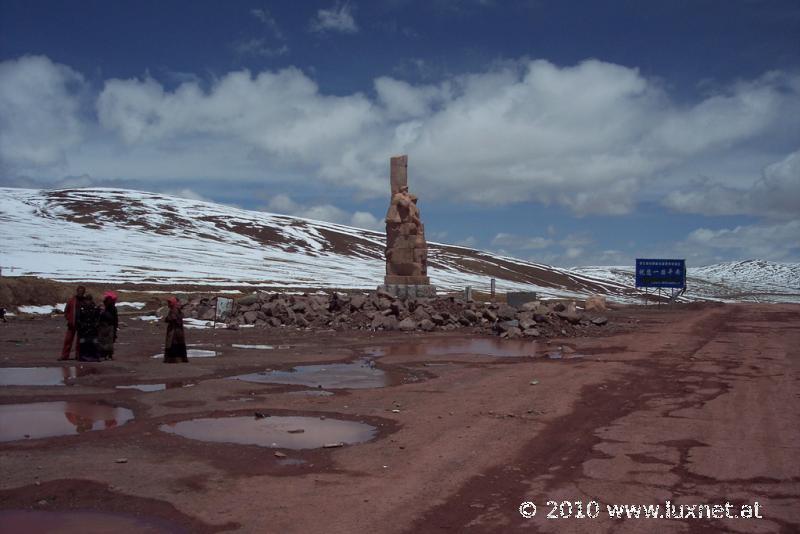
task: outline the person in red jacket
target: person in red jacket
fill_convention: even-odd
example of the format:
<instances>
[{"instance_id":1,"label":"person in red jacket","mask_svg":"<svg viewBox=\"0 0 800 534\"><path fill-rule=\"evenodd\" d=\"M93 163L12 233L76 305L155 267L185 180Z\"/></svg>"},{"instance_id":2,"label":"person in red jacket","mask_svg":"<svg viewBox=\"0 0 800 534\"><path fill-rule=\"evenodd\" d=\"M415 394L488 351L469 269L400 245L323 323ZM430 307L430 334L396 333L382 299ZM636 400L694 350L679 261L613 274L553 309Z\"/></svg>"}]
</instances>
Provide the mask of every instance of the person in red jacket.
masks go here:
<instances>
[{"instance_id":1,"label":"person in red jacket","mask_svg":"<svg viewBox=\"0 0 800 534\"><path fill-rule=\"evenodd\" d=\"M69 299L66 305L64 313L67 324L67 330L65 334L60 360L66 360L70 359L70 354L73 341L76 337L78 311L80 304L84 297L86 290L84 286L78 286L76 290L76 295ZM76 342L76 360L78 357L78 347Z\"/></svg>"}]
</instances>

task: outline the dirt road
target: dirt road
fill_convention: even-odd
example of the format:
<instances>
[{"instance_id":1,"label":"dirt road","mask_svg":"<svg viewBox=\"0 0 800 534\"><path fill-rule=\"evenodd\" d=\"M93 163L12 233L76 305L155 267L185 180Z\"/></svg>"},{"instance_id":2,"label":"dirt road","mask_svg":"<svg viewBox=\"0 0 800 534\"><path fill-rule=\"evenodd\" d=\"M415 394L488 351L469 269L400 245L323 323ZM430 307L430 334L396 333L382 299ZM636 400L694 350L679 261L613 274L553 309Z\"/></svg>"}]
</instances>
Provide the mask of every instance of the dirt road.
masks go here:
<instances>
[{"instance_id":1,"label":"dirt road","mask_svg":"<svg viewBox=\"0 0 800 534\"><path fill-rule=\"evenodd\" d=\"M520 344L452 335L417 335L286 331L188 331L188 341L218 355L193 359L187 365L166 365L151 357L159 352L164 327L127 318L114 361L85 365L64 386L0 386L0 407L26 403L86 402L102 413L89 419L120 418L104 430L0 442L0 527L43 519L30 512L107 511L91 520L121 532L469 532L798 532L800 522L800 305L690 305L677 308L631 308L612 313L611 322L628 330L607 337ZM241 415L244 426L290 415L362 423L374 428L372 440L342 447L298 450L196 440L162 431L179 428L182 420ZM387 386L353 389L307 388L294 384L264 384L228 379L238 374L288 369L297 364L346 363L357 361L361 378L380 373ZM62 329L61 321L55 318L10 323L0 328L2 367L54 366ZM660 505L657 515L671 514L671 519L609 518L616 505ZM524 501L536 504L536 516L525 519L518 510ZM116 387L143 384L165 387L155 392ZM719 518L721 513L745 515L750 511L761 518ZM147 529L130 526L134 520L149 521ZM130 409L133 419L124 423L121 410ZM48 518L68 524L69 514ZM248 434L229 432L231 442ZM268 345L272 348L236 347L232 345Z\"/></svg>"}]
</instances>

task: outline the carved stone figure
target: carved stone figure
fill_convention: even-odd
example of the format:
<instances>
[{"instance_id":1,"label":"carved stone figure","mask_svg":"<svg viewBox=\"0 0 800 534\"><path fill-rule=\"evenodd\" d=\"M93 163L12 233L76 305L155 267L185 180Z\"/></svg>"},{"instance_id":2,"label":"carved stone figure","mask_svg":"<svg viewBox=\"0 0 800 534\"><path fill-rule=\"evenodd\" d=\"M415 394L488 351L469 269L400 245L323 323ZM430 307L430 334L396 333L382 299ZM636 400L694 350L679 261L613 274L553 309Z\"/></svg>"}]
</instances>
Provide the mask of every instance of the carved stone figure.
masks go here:
<instances>
[{"instance_id":1,"label":"carved stone figure","mask_svg":"<svg viewBox=\"0 0 800 534\"><path fill-rule=\"evenodd\" d=\"M408 191L407 178L407 156L398 156L390 159L390 182L392 194L385 220L387 241L385 250L386 264L385 289L398 296L431 296L436 294L427 275L427 245L424 234L424 227L417 204L417 197Z\"/></svg>"}]
</instances>

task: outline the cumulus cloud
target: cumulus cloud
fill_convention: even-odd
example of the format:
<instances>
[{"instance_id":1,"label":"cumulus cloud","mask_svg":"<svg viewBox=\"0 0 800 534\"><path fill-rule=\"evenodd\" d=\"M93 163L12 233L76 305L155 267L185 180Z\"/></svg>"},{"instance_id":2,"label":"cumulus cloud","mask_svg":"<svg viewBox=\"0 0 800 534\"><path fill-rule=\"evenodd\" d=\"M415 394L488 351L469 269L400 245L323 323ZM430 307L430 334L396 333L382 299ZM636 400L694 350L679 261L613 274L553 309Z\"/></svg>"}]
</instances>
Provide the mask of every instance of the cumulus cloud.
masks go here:
<instances>
[{"instance_id":1,"label":"cumulus cloud","mask_svg":"<svg viewBox=\"0 0 800 534\"><path fill-rule=\"evenodd\" d=\"M765 167L760 176L749 188L732 187L719 180L715 180L705 177L693 181L684 189L670 193L663 201L666 206L677 211L710 215L754 215L772 218L794 218L800 211L800 149L790 154L781 160Z\"/></svg>"},{"instance_id":2,"label":"cumulus cloud","mask_svg":"<svg viewBox=\"0 0 800 534\"><path fill-rule=\"evenodd\" d=\"M357 33L359 29L353 16L351 4L347 3L335 5L327 9L319 9L316 16L311 22L310 27L312 31L321 33L328 32L351 33Z\"/></svg>"},{"instance_id":3,"label":"cumulus cloud","mask_svg":"<svg viewBox=\"0 0 800 534\"><path fill-rule=\"evenodd\" d=\"M776 261L788 260L797 261L800 256L800 219L772 224L760 224L737 226L733 228L717 230L702 228L695 230L688 235L686 242L688 249L698 247L702 250L709 250L723 252L728 256L765 259Z\"/></svg>"},{"instance_id":4,"label":"cumulus cloud","mask_svg":"<svg viewBox=\"0 0 800 534\"><path fill-rule=\"evenodd\" d=\"M39 57L31 71L50 73L41 85L53 94L46 98L26 98L22 89L30 59L4 63L2 93L7 100L7 87L15 87L14 116L36 117L40 109L49 109L36 121L13 121L3 114L3 161L40 167L58 162L67 154L75 163L68 173L104 176L115 169L123 178L193 176L211 178L231 175L269 181L298 176L349 188L365 198L386 194L387 157L408 152L412 189L425 198L500 205L530 202L564 206L578 214L623 214L632 210L642 195L671 192L665 203L676 210L755 214L760 209L787 216L797 207L797 152L765 168L759 146L765 136L781 136L783 147L800 132L800 76L772 72L753 80L739 82L689 103L677 103L664 88L635 69L592 59L565 67L542 60L503 62L484 71L447 78L435 84L416 84L386 76L375 79L371 93L327 95L310 76L296 68L260 72L236 71L222 76L207 88L191 78L170 91L152 77L107 80L95 103L99 126L80 151L71 150L80 138L76 91L68 87L80 81L78 73ZM719 171L730 161L733 153L753 188L745 190L714 171L703 181L690 171L702 161L704 168ZM350 14L349 3L329 11ZM41 136L38 124L52 124Z\"/></svg>"},{"instance_id":5,"label":"cumulus cloud","mask_svg":"<svg viewBox=\"0 0 800 534\"><path fill-rule=\"evenodd\" d=\"M29 172L37 174L45 170L52 170L65 164L67 151L82 141L84 129L80 115L80 92L85 81L81 75L67 66L55 63L43 56L25 56L15 60L0 62L0 169L9 173Z\"/></svg>"},{"instance_id":6,"label":"cumulus cloud","mask_svg":"<svg viewBox=\"0 0 800 534\"><path fill-rule=\"evenodd\" d=\"M264 209L269 212L285 214L310 219L331 222L371 230L384 231L383 223L370 213L361 211L350 213L331 204L304 205L296 202L287 194L278 194L270 199Z\"/></svg>"},{"instance_id":7,"label":"cumulus cloud","mask_svg":"<svg viewBox=\"0 0 800 534\"><path fill-rule=\"evenodd\" d=\"M530 250L543 249L548 247L554 242L550 239L539 237L522 236L506 233L497 233L491 242L491 246L506 248L521 250Z\"/></svg>"}]
</instances>

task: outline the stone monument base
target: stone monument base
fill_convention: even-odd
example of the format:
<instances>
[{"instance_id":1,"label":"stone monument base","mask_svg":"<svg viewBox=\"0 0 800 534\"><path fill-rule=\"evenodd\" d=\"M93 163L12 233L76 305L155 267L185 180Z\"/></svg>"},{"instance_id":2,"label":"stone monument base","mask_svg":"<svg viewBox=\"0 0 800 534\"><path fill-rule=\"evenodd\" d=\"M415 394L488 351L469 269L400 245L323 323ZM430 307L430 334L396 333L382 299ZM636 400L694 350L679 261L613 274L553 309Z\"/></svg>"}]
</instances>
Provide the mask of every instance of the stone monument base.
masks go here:
<instances>
[{"instance_id":1,"label":"stone monument base","mask_svg":"<svg viewBox=\"0 0 800 534\"><path fill-rule=\"evenodd\" d=\"M397 284L388 283L377 287L379 291L384 291L398 298L404 299L409 298L432 298L436 296L436 287L430 284L407 284L409 283Z\"/></svg>"},{"instance_id":2,"label":"stone monument base","mask_svg":"<svg viewBox=\"0 0 800 534\"><path fill-rule=\"evenodd\" d=\"M414 275L410 276L400 275L384 275L384 285L430 285L430 278L425 275Z\"/></svg>"}]
</instances>

